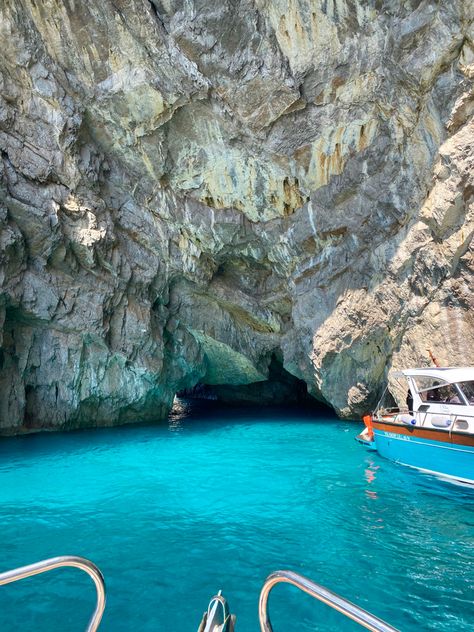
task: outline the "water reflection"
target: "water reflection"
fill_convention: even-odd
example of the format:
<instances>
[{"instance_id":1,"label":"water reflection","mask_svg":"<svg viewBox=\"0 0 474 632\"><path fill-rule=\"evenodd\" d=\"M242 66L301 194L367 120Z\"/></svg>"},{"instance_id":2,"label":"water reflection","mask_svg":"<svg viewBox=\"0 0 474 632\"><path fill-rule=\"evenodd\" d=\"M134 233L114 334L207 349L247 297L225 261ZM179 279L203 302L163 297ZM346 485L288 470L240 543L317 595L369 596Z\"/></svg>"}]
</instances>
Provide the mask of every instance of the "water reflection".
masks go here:
<instances>
[{"instance_id":1,"label":"water reflection","mask_svg":"<svg viewBox=\"0 0 474 632\"><path fill-rule=\"evenodd\" d=\"M190 408L189 403L177 397L175 397L173 402L173 406L168 418L168 429L172 432L181 432L183 429L183 422L186 417L189 416Z\"/></svg>"},{"instance_id":2,"label":"water reflection","mask_svg":"<svg viewBox=\"0 0 474 632\"><path fill-rule=\"evenodd\" d=\"M372 485L376 480L376 474L380 466L375 464L373 461L369 461L368 466L364 471L364 475L368 485ZM366 496L374 500L378 499L378 495L376 491L372 489L366 489L365 492Z\"/></svg>"}]
</instances>

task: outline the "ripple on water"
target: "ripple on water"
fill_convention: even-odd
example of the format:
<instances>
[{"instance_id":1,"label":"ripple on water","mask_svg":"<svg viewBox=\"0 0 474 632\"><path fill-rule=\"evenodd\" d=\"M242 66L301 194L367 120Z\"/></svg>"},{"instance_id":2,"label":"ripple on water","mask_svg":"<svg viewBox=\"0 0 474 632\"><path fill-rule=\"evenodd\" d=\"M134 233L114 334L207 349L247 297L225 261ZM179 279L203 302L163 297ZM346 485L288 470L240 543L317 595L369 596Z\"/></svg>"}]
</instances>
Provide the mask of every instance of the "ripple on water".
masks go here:
<instances>
[{"instance_id":1,"label":"ripple on water","mask_svg":"<svg viewBox=\"0 0 474 632\"><path fill-rule=\"evenodd\" d=\"M108 605L102 630L120 632L137 625L145 632L187 632L195 628L211 594L222 587L238 617L238 631L257 632L257 597L265 575L278 568L292 568L328 586L404 630L469 630L474 624L472 599L473 579L474 494L395 465L364 451L354 440L358 426L293 411L229 410L206 404L195 410L186 405L172 414L169 426L141 427L8 439L0 442L1 559L5 569L65 552L88 556L102 568L108 585ZM0 630L15 630L20 611L23 630L84 630L94 595L88 579L79 577L77 571L58 571L55 577L30 580L0 589ZM356 628L286 585L272 592L271 607L275 632L295 629L294 616L298 616L298 632Z\"/></svg>"}]
</instances>

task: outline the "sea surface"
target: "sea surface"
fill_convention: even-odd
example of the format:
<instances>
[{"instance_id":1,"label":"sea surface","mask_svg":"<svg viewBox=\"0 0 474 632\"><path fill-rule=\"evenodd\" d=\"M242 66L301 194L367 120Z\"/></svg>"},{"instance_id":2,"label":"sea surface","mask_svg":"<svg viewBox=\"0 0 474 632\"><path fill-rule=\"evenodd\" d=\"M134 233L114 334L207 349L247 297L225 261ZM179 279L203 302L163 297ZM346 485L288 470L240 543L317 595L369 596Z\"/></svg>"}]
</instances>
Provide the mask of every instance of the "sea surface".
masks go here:
<instances>
[{"instance_id":1,"label":"sea surface","mask_svg":"<svg viewBox=\"0 0 474 632\"><path fill-rule=\"evenodd\" d=\"M294 409L231 409L208 403L193 405L179 400L168 424L28 436L0 440L0 571L61 554L87 556L101 568L107 582L107 605L101 632L195 632L210 597L221 588L237 618L236 632L259 632L257 609L259 591L267 574L278 569L293 569L332 589L404 631L457 631L474 629L474 493L389 462L357 445L353 438L361 428L357 424ZM94 606L95 590L90 578L76 569L62 569L0 588L0 631L83 631ZM280 585L273 589L269 602L274 632L362 629L289 585Z\"/></svg>"}]
</instances>

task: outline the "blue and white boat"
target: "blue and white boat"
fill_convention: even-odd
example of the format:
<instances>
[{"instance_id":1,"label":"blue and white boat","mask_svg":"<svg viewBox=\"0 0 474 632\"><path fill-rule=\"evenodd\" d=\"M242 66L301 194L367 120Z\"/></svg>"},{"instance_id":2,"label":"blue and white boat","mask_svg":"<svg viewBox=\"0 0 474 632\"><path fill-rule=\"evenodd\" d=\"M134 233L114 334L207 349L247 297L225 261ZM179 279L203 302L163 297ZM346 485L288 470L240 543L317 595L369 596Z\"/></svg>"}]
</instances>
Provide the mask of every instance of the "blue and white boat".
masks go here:
<instances>
[{"instance_id":1,"label":"blue and white boat","mask_svg":"<svg viewBox=\"0 0 474 632\"><path fill-rule=\"evenodd\" d=\"M402 405L386 408L381 405L383 398L372 415L363 417L366 428L356 439L368 448L377 450L380 455L396 462L466 485L474 485L474 367L456 368L409 368L393 375L396 381L391 384L390 393L395 403L407 397Z\"/></svg>"}]
</instances>

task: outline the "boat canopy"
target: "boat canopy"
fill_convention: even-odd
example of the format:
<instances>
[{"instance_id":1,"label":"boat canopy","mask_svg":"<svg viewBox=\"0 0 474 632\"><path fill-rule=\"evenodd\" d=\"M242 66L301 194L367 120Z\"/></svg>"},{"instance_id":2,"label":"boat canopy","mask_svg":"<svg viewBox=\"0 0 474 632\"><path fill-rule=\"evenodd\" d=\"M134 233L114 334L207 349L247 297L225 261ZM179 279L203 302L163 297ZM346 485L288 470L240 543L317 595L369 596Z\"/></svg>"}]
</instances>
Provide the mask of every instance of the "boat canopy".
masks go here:
<instances>
[{"instance_id":1,"label":"boat canopy","mask_svg":"<svg viewBox=\"0 0 474 632\"><path fill-rule=\"evenodd\" d=\"M445 383L457 383L469 381L474 381L474 367L430 367L426 368L421 368L405 369L394 373L394 377L426 377L439 380Z\"/></svg>"}]
</instances>

